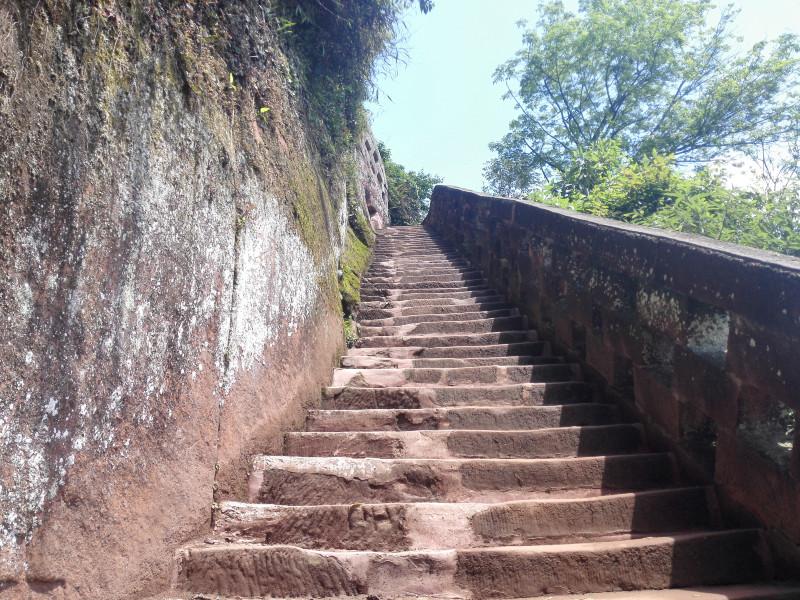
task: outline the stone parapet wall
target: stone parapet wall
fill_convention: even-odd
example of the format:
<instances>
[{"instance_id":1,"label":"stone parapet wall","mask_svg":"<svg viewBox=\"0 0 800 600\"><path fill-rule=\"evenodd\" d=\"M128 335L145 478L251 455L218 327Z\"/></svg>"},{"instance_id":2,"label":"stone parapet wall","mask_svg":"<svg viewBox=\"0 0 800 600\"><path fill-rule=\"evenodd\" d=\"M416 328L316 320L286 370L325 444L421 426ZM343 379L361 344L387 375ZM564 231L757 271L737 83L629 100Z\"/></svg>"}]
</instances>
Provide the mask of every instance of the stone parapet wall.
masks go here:
<instances>
[{"instance_id":1,"label":"stone parapet wall","mask_svg":"<svg viewBox=\"0 0 800 600\"><path fill-rule=\"evenodd\" d=\"M493 197L452 187L436 186L425 225L447 241L456 243L499 291L511 299L554 346L582 363L589 375L648 424L652 439L673 449L689 478L715 483L725 512L739 520L755 519L776 535L771 538L791 556L800 544L800 441L796 425L800 407L800 260L701 237L646 228L516 200Z\"/></svg>"}]
</instances>

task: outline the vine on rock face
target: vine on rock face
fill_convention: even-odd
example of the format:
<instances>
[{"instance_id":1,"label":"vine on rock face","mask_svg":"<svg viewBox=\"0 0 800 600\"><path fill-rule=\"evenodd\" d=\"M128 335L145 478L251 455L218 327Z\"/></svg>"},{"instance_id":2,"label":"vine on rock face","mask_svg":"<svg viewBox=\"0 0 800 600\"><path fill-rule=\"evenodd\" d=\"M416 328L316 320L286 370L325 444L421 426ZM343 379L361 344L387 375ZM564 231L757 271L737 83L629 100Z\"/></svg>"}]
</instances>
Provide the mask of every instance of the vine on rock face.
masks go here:
<instances>
[{"instance_id":1,"label":"vine on rock face","mask_svg":"<svg viewBox=\"0 0 800 600\"><path fill-rule=\"evenodd\" d=\"M379 69L400 59L402 52L398 42L402 27L402 13L413 4L415 0L276 0L276 5L272 8L282 24L281 31L298 61L302 87L310 106L314 123L324 135L321 148L329 167L340 150L352 147L366 121L362 103L375 94L374 78ZM419 9L426 14L433 6L432 0L418 0Z\"/></svg>"}]
</instances>

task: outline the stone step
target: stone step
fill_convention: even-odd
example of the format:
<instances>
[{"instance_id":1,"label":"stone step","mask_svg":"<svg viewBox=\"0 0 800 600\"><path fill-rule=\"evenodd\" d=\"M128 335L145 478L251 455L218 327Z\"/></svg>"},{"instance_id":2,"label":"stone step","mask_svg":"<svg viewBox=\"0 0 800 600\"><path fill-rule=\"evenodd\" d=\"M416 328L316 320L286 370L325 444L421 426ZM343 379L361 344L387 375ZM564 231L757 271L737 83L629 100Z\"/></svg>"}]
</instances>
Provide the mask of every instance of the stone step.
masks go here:
<instances>
[{"instance_id":1,"label":"stone step","mask_svg":"<svg viewBox=\"0 0 800 600\"><path fill-rule=\"evenodd\" d=\"M425 281L418 281L408 282L396 281L384 282L362 281L361 292L368 295L382 291L391 291L422 290L437 291L441 289L451 291L461 291L473 289L481 289L486 287L485 281L480 277L470 279L454 278L450 278L443 280L435 277Z\"/></svg>"},{"instance_id":2,"label":"stone step","mask_svg":"<svg viewBox=\"0 0 800 600\"><path fill-rule=\"evenodd\" d=\"M549 458L609 455L639 452L643 450L643 430L639 424L617 424L585 427L563 427L532 430L497 430L397 431L291 432L284 435L284 453L293 456L400 458Z\"/></svg>"},{"instance_id":3,"label":"stone step","mask_svg":"<svg viewBox=\"0 0 800 600\"><path fill-rule=\"evenodd\" d=\"M614 491L635 491L671 486L674 480L672 457L665 452L572 458L516 459L401 459L329 457L255 456L250 477L250 502L297 505L427 501L438 502L493 502L532 499L539 497L583 497L608 494Z\"/></svg>"},{"instance_id":4,"label":"stone step","mask_svg":"<svg viewBox=\"0 0 800 600\"><path fill-rule=\"evenodd\" d=\"M486 298L497 297L497 292L484 286L473 286L469 288L439 288L435 291L413 290L386 290L374 291L366 290L361 292L361 296L366 302L387 301L430 300L444 301L449 305L453 299L480 299L484 302Z\"/></svg>"},{"instance_id":5,"label":"stone step","mask_svg":"<svg viewBox=\"0 0 800 600\"><path fill-rule=\"evenodd\" d=\"M368 594L384 598L407 594L469 598L514 598L537 596L552 592L583 593L623 589L654 589L678 586L727 584L744 578L753 580L765 577L767 570L760 552L764 543L758 530L733 530L718 532L695 532L669 536L613 541L550 545L384 552L351 550L323 551L276 545L238 544L201 545L182 549L177 556L177 588L187 591L245 597L306 595L316 597Z\"/></svg>"},{"instance_id":6,"label":"stone step","mask_svg":"<svg viewBox=\"0 0 800 600\"><path fill-rule=\"evenodd\" d=\"M323 389L322 409L309 411L305 430L284 435L284 456L255 455L250 470L248 502L224 502L215 510L212 536L177 553L176 585L181 597L206 600L239 597L351 597L363 600L440 600L541 597L565 600L611 599L694 600L800 600L800 595L766 587L716 588L721 594L680 590L641 591L678 586L717 586L763 579L771 573L771 556L759 530L723 530L712 487L678 487L678 471L672 454L646 451L643 425L624 422L619 407L598 403L599 388L580 381L580 370L552 353L520 315L452 245L437 239L421 226L382 230L362 286L358 317L361 337L342 359L331 386Z\"/></svg>"},{"instance_id":7,"label":"stone step","mask_svg":"<svg viewBox=\"0 0 800 600\"><path fill-rule=\"evenodd\" d=\"M371 301L363 301L359 306L361 311L373 309L390 310L400 310L402 314L409 314L404 311L410 309L418 309L423 307L427 310L434 312L440 308L453 307L469 307L473 311L475 306L482 306L502 304L504 306L508 306L503 296L496 295L476 298L432 298L412 300L382 299Z\"/></svg>"},{"instance_id":8,"label":"stone step","mask_svg":"<svg viewBox=\"0 0 800 600\"><path fill-rule=\"evenodd\" d=\"M431 281L448 282L461 282L467 280L484 280L483 272L469 267L454 267L405 268L391 268L383 267L365 272L362 281L374 284L417 283L423 283Z\"/></svg>"},{"instance_id":9,"label":"stone step","mask_svg":"<svg viewBox=\"0 0 800 600\"><path fill-rule=\"evenodd\" d=\"M374 347L402 347L406 346L430 348L457 346L483 346L503 344L513 344L526 342L537 341L536 331L520 330L518 331L509 331L463 334L439 335L391 336L378 336L362 337L357 340L356 346L365 348Z\"/></svg>"},{"instance_id":10,"label":"stone step","mask_svg":"<svg viewBox=\"0 0 800 600\"><path fill-rule=\"evenodd\" d=\"M514 317L519 316L519 311L514 308L504 308L493 310L463 311L455 314L451 312L413 314L404 316L394 316L386 318L370 319L359 318L359 325L362 327L376 327L399 326L412 324L429 323L445 321L462 321L479 320L495 318Z\"/></svg>"},{"instance_id":11,"label":"stone step","mask_svg":"<svg viewBox=\"0 0 800 600\"><path fill-rule=\"evenodd\" d=\"M222 502L215 518L215 538L233 542L285 544L311 549L401 551L428 549L465 548L579 542L603 537L621 539L637 534L650 534L708 529L717 524L709 508L713 503L713 490L703 487L688 487L572 499L549 499L491 503L396 503L345 505L296 506Z\"/></svg>"},{"instance_id":12,"label":"stone step","mask_svg":"<svg viewBox=\"0 0 800 600\"><path fill-rule=\"evenodd\" d=\"M441 257L437 255L435 258L429 255L427 259L421 259L410 261L401 260L386 254L378 256L374 256L369 269L382 268L394 268L401 266L411 269L415 269L424 260L427 262L439 262L443 263L443 267L450 267L448 268L458 267L473 268L470 262L462 257L456 258L454 257L449 259Z\"/></svg>"},{"instance_id":13,"label":"stone step","mask_svg":"<svg viewBox=\"0 0 800 600\"><path fill-rule=\"evenodd\" d=\"M427 408L469 406L535 406L573 404L593 401L596 391L593 387L582 382L553 382L549 383L530 383L484 387L468 386L378 388L338 387L331 386L323 389L321 408L326 409L374 409Z\"/></svg>"},{"instance_id":14,"label":"stone step","mask_svg":"<svg viewBox=\"0 0 800 600\"><path fill-rule=\"evenodd\" d=\"M310 410L306 422L306 431L401 431L424 430L496 430L531 429L612 424L620 422L619 409L609 404L589 403L563 405L511 407L479 406L444 408L405 409Z\"/></svg>"},{"instance_id":15,"label":"stone step","mask_svg":"<svg viewBox=\"0 0 800 600\"><path fill-rule=\"evenodd\" d=\"M453 264L454 261L458 261L457 255L448 252L420 250L408 250L404 251L387 253L383 252L375 252L374 259L381 262L390 261L396 266L400 267L405 266L418 266L424 264ZM463 264L467 263L461 259Z\"/></svg>"},{"instance_id":16,"label":"stone step","mask_svg":"<svg viewBox=\"0 0 800 600\"><path fill-rule=\"evenodd\" d=\"M519 600L796 600L800 599L800 583L782 582L770 582L735 585L693 586L682 588L612 592L597 592L586 594L552 595L538 596L534 599L530 597ZM241 600L241 598L224 597L217 594L196 594L174 590L166 596L151 597L145 600ZM380 600L444 600L445 596L432 596L415 593L407 594L382 595ZM292 597L292 600L343 600L344 596L326 597L300 595ZM358 594L345 597L349 600L375 600L375 595ZM452 595L447 595L446 600L466 600ZM286 598L270 596L271 600L290 600Z\"/></svg>"},{"instance_id":17,"label":"stone step","mask_svg":"<svg viewBox=\"0 0 800 600\"><path fill-rule=\"evenodd\" d=\"M483 277L480 271L470 270L471 271L463 270L460 271L451 269L449 272L425 273L418 275L408 275L404 273L398 273L394 275L384 276L374 276L367 273L362 279L362 284L380 285L383 284L403 284L437 282L456 282L463 283L467 281L482 281Z\"/></svg>"},{"instance_id":18,"label":"stone step","mask_svg":"<svg viewBox=\"0 0 800 600\"><path fill-rule=\"evenodd\" d=\"M351 356L345 355L340 362L340 366L344 368L359 369L373 369L377 368L388 369L433 368L453 368L483 366L505 366L551 364L564 363L563 358L551 356L521 356L457 358L435 358L409 359L389 358L373 356Z\"/></svg>"},{"instance_id":19,"label":"stone step","mask_svg":"<svg viewBox=\"0 0 800 600\"><path fill-rule=\"evenodd\" d=\"M443 320L427 322L411 323L403 325L374 327L359 325L359 331L363 337L454 334L477 333L500 331L517 331L527 329L527 319L519 316L507 316L505 317L494 317L479 319L457 320Z\"/></svg>"},{"instance_id":20,"label":"stone step","mask_svg":"<svg viewBox=\"0 0 800 600\"><path fill-rule=\"evenodd\" d=\"M382 281L391 282L398 281L403 282L426 281L433 279L437 279L443 281L452 279L456 280L471 279L482 279L483 275L482 271L468 267L431 267L423 269L414 269L410 268L399 270L396 268L383 267L379 269L371 269L366 272L362 281Z\"/></svg>"},{"instance_id":21,"label":"stone step","mask_svg":"<svg viewBox=\"0 0 800 600\"><path fill-rule=\"evenodd\" d=\"M444 300L475 298L477 297L499 295L496 291L488 287L485 281L481 281L464 285L450 284L443 285L439 287L431 289L422 288L418 289L388 289L386 292L390 298L394 298L399 300L408 299L446 299Z\"/></svg>"},{"instance_id":22,"label":"stone step","mask_svg":"<svg viewBox=\"0 0 800 600\"><path fill-rule=\"evenodd\" d=\"M580 370L577 364L561 363L557 364L509 366L485 366L450 368L375 369L360 369L338 368L334 370L332 387L385 388L443 386L463 386L467 385L486 386L542 382L577 381L581 379Z\"/></svg>"},{"instance_id":23,"label":"stone step","mask_svg":"<svg viewBox=\"0 0 800 600\"><path fill-rule=\"evenodd\" d=\"M482 345L427 347L404 346L400 347L355 347L349 349L346 356L351 357L374 357L403 359L418 358L479 358L521 356L550 356L550 346L548 342L538 341L527 341L525 342Z\"/></svg>"},{"instance_id":24,"label":"stone step","mask_svg":"<svg viewBox=\"0 0 800 600\"><path fill-rule=\"evenodd\" d=\"M589 596L585 594L569 595L547 595L545 600L796 600L800 599L800 583L790 583L776 582L774 583L758 583L742 585L708 586L673 589L628 591L593 593ZM433 600L415 596L414 600Z\"/></svg>"},{"instance_id":25,"label":"stone step","mask_svg":"<svg viewBox=\"0 0 800 600\"><path fill-rule=\"evenodd\" d=\"M468 265L458 266L432 266L428 265L423 268L409 267L397 267L393 265L383 264L375 264L374 261L364 274L363 280L369 281L373 279L380 280L385 279L394 280L398 278L405 279L409 277L435 277L446 276L462 277L466 274L472 274L476 277L481 277L482 273Z\"/></svg>"},{"instance_id":26,"label":"stone step","mask_svg":"<svg viewBox=\"0 0 800 600\"><path fill-rule=\"evenodd\" d=\"M387 300L382 307L360 307L358 313L360 321L377 321L385 319L404 318L411 318L419 316L440 316L446 320L459 320L459 315L477 313L501 311L510 311L512 316L519 314L517 309L503 302L493 302L489 303L477 302L471 302L464 304L454 304L395 306L393 302Z\"/></svg>"},{"instance_id":27,"label":"stone step","mask_svg":"<svg viewBox=\"0 0 800 600\"><path fill-rule=\"evenodd\" d=\"M361 290L361 297L379 296L390 300L417 299L440 299L444 300L469 299L484 296L499 295L482 281L477 283L466 286L455 285L450 283L434 289L388 289L383 286L379 288L365 288Z\"/></svg>"},{"instance_id":28,"label":"stone step","mask_svg":"<svg viewBox=\"0 0 800 600\"><path fill-rule=\"evenodd\" d=\"M376 276L420 276L440 274L471 272L482 272L469 263L463 261L457 262L444 260L440 261L426 262L418 260L404 264L398 264L393 261L378 262L374 261L364 274L369 277Z\"/></svg>"}]
</instances>

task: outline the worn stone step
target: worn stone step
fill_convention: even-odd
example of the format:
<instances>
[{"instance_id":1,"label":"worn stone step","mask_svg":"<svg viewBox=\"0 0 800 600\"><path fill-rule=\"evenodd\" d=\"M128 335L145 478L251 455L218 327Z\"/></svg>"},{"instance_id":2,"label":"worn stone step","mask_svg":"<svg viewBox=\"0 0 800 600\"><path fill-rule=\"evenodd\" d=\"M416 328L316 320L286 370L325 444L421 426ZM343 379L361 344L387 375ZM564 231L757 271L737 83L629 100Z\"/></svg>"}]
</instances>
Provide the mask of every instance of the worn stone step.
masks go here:
<instances>
[{"instance_id":1,"label":"worn stone step","mask_svg":"<svg viewBox=\"0 0 800 600\"><path fill-rule=\"evenodd\" d=\"M456 307L486 305L497 304L508 305L504 297L499 295L475 298L432 298L412 300L392 300L383 298L372 301L363 301L359 306L360 311L373 309L390 310L398 309L403 314L409 314L404 311L408 309L425 307L426 311L432 308L434 312L439 307Z\"/></svg>"},{"instance_id":2,"label":"worn stone step","mask_svg":"<svg viewBox=\"0 0 800 600\"><path fill-rule=\"evenodd\" d=\"M551 356L523 356L452 358L437 358L405 359L370 356L357 356L345 355L340 362L340 366L344 368L359 369L373 369L377 368L388 369L433 368L453 368L483 366L505 366L551 364L564 363L563 358Z\"/></svg>"},{"instance_id":3,"label":"worn stone step","mask_svg":"<svg viewBox=\"0 0 800 600\"><path fill-rule=\"evenodd\" d=\"M291 432L284 435L284 454L296 456L332 456L390 458L548 458L607 455L640 452L643 448L643 431L639 424L616 424L584 427L563 427L532 430L486 430L411 431L335 432Z\"/></svg>"},{"instance_id":4,"label":"worn stone step","mask_svg":"<svg viewBox=\"0 0 800 600\"><path fill-rule=\"evenodd\" d=\"M478 345L429 347L402 346L392 347L355 347L348 350L347 357L362 356L405 359L414 358L481 358L511 356L550 356L550 346L548 342L538 341L525 341L525 342Z\"/></svg>"},{"instance_id":5,"label":"worn stone step","mask_svg":"<svg viewBox=\"0 0 800 600\"><path fill-rule=\"evenodd\" d=\"M583 497L619 491L634 491L670 486L674 480L672 457L665 453L570 458L518 459L402 459L327 457L256 456L253 461L250 483L250 501L294 505L333 504L381 502L459 501L491 502L529 499L546 496L559 497Z\"/></svg>"},{"instance_id":6,"label":"worn stone step","mask_svg":"<svg viewBox=\"0 0 800 600\"><path fill-rule=\"evenodd\" d=\"M519 600L796 600L800 599L800 583L782 582L770 582L732 585L693 586L682 588L609 592L596 592L585 594L551 595L523 598ZM214 594L196 594L188 592L173 591L166 596L160 595L146 600L241 600ZM444 596L440 595L402 594L382 595L380 600L443 600ZM291 600L342 600L342 596L329 597L294 596ZM352 596L346 596L347 600L375 600L375 594L359 594ZM447 600L467 600L466 598L447 594ZM289 600L289 599L270 596L274 600Z\"/></svg>"},{"instance_id":7,"label":"worn stone step","mask_svg":"<svg viewBox=\"0 0 800 600\"><path fill-rule=\"evenodd\" d=\"M469 385L486 386L537 382L576 381L581 379L579 365L567 363L556 364L505 366L485 366L450 368L375 369L360 369L338 368L334 370L332 387L383 388L388 387L459 386Z\"/></svg>"},{"instance_id":8,"label":"worn stone step","mask_svg":"<svg viewBox=\"0 0 800 600\"><path fill-rule=\"evenodd\" d=\"M471 262L464 257L451 253L445 255L436 252L430 253L424 256L418 256L411 259L376 250L373 254L373 264L388 265L399 267L404 267L415 268L421 264L440 263L447 266L469 266Z\"/></svg>"},{"instance_id":9,"label":"worn stone step","mask_svg":"<svg viewBox=\"0 0 800 600\"><path fill-rule=\"evenodd\" d=\"M482 285L468 287L450 288L444 287L429 291L423 290L365 290L361 292L362 299L367 302L384 301L394 301L399 302L413 300L433 300L438 302L443 301L447 304L451 304L453 299L482 299L498 297L497 291Z\"/></svg>"},{"instance_id":10,"label":"worn stone step","mask_svg":"<svg viewBox=\"0 0 800 600\"><path fill-rule=\"evenodd\" d=\"M412 266L419 264L419 261L440 261L449 264L461 263L462 264L469 264L468 260L462 256L451 250L443 253L436 250L432 250L418 260L409 261L405 258L391 251L387 252L380 248L375 248L373 255L375 259L373 263L398 265L408 262Z\"/></svg>"},{"instance_id":11,"label":"worn stone step","mask_svg":"<svg viewBox=\"0 0 800 600\"><path fill-rule=\"evenodd\" d=\"M413 271L411 270L383 270L381 275L376 274L376 272L366 272L361 282L373 283L404 283L425 282L434 280L442 282L445 281L457 281L462 282L466 280L478 280L483 279L483 275L481 271L473 269L459 268L450 267L452 268L433 268Z\"/></svg>"},{"instance_id":12,"label":"worn stone step","mask_svg":"<svg viewBox=\"0 0 800 600\"><path fill-rule=\"evenodd\" d=\"M465 267L430 267L422 269L406 269L398 270L394 268L390 268L370 269L363 274L362 282L373 284L391 283L395 281L405 281L409 282L417 280L424 281L436 278L451 279L449 278L464 279L466 275L468 279L479 279L483 277L482 273L473 269Z\"/></svg>"},{"instance_id":13,"label":"worn stone step","mask_svg":"<svg viewBox=\"0 0 800 600\"><path fill-rule=\"evenodd\" d=\"M498 292L489 287L482 280L480 283L464 286L444 286L437 289L425 290L427 289L389 290L390 297L400 300L425 299L444 299L446 300L476 298L488 296L497 296Z\"/></svg>"},{"instance_id":14,"label":"worn stone step","mask_svg":"<svg viewBox=\"0 0 800 600\"><path fill-rule=\"evenodd\" d=\"M433 252L424 250L410 250L406 251L388 253L380 252L375 252L374 259L381 261L392 261L394 265L400 268L407 265L418 267L425 264L452 264L454 261L463 260L458 258L456 254L436 251Z\"/></svg>"},{"instance_id":15,"label":"worn stone step","mask_svg":"<svg viewBox=\"0 0 800 600\"><path fill-rule=\"evenodd\" d=\"M439 313L415 314L403 316L394 316L386 318L370 319L359 318L359 326L364 327L379 327L396 326L447 321L465 321L498 318L515 317L519 316L519 311L514 308L501 308L503 309L489 310L467 311L455 313Z\"/></svg>"},{"instance_id":16,"label":"worn stone step","mask_svg":"<svg viewBox=\"0 0 800 600\"><path fill-rule=\"evenodd\" d=\"M400 336L373 336L359 338L356 343L356 347L401 347L406 346L432 348L437 347L462 346L484 346L502 344L510 344L537 341L537 335L535 331L529 330L521 330L517 331L509 331L463 334Z\"/></svg>"},{"instance_id":17,"label":"worn stone step","mask_svg":"<svg viewBox=\"0 0 800 600\"><path fill-rule=\"evenodd\" d=\"M516 316L507 316L505 317L494 317L479 319L457 320L444 320L406 324L402 325L374 327L359 325L359 331L364 337L387 336L433 335L448 334L480 333L498 331L515 331L527 329L527 321L524 317Z\"/></svg>"},{"instance_id":18,"label":"worn stone step","mask_svg":"<svg viewBox=\"0 0 800 600\"><path fill-rule=\"evenodd\" d=\"M509 407L488 406L412 409L311 410L307 416L306 431L380 431L443 430L459 429L482 430L502 429L506 430L599 425L618 423L620 419L618 408L609 404L588 403L562 405Z\"/></svg>"},{"instance_id":19,"label":"worn stone step","mask_svg":"<svg viewBox=\"0 0 800 600\"><path fill-rule=\"evenodd\" d=\"M432 278L426 281L402 282L397 281L387 282L362 282L361 292L365 295L379 293L383 291L394 292L414 291L416 290L437 292L441 290L454 291L461 291L486 288L486 281L479 277L469 279L450 279L442 280L438 278Z\"/></svg>"},{"instance_id":20,"label":"worn stone step","mask_svg":"<svg viewBox=\"0 0 800 600\"><path fill-rule=\"evenodd\" d=\"M548 383L525 383L509 385L498 385L486 387L466 386L373 388L343 387L324 387L321 401L323 409L424 408L468 406L530 406L557 405L590 402L595 399L596 389L582 382L552 382Z\"/></svg>"},{"instance_id":21,"label":"worn stone step","mask_svg":"<svg viewBox=\"0 0 800 600\"><path fill-rule=\"evenodd\" d=\"M431 266L427 265L423 267L409 268L385 267L371 268L364 273L362 281L372 284L383 284L401 281L402 282L427 281L438 278L444 280L483 279L483 273L468 266Z\"/></svg>"},{"instance_id":22,"label":"worn stone step","mask_svg":"<svg viewBox=\"0 0 800 600\"><path fill-rule=\"evenodd\" d=\"M602 537L621 539L634 535L692 531L714 527L716 520L708 508L713 501L713 490L702 487L688 487L569 499L547 499L492 503L396 503L344 505L295 506L222 502L216 514L215 537L233 542L287 544L312 549L400 551L425 549L463 548L579 542Z\"/></svg>"},{"instance_id":23,"label":"worn stone step","mask_svg":"<svg viewBox=\"0 0 800 600\"><path fill-rule=\"evenodd\" d=\"M397 301L419 299L452 301L462 299L473 299L485 296L499 296L496 291L488 287L484 281L474 285L466 286L446 286L436 289L410 289L406 290L400 289L394 290L382 288L378 289L367 289L361 290L361 296L368 298L372 296Z\"/></svg>"},{"instance_id":24,"label":"worn stone step","mask_svg":"<svg viewBox=\"0 0 800 600\"><path fill-rule=\"evenodd\" d=\"M718 585L767 577L770 554L758 530L713 531L721 526L712 489L677 487L677 470L671 454L646 452L642 425L622 422L619 408L598 402L598 388L580 381L580 370L552 353L515 309L456 248L415 225L383 230L362 285L358 317L361 338L336 369L333 385L323 390L322 409L309 411L305 431L285 435L283 456L254 456L247 503L223 502L215 512L215 530L209 538L180 552L175 580L183 598L220 600L224 597L354 597L363 600L483 599L574 594L561 600L598 600L609 590L640 590L624 598L651 598L644 590L672 586ZM653 600L685 600L696 595L665 596L662 589ZM724 600L751 598L744 593L733 590ZM787 600L768 591L762 600Z\"/></svg>"},{"instance_id":25,"label":"worn stone step","mask_svg":"<svg viewBox=\"0 0 800 600\"><path fill-rule=\"evenodd\" d=\"M410 275L403 272L392 275L384 276L375 276L368 273L362 278L362 285L392 285L424 283L435 282L442 283L449 282L451 283L456 282L462 284L468 281L482 281L484 276L478 271L472 270L455 271L451 269L450 272L426 273L418 275Z\"/></svg>"},{"instance_id":26,"label":"worn stone step","mask_svg":"<svg viewBox=\"0 0 800 600\"><path fill-rule=\"evenodd\" d=\"M707 586L699 587L695 586L679 589L645 590L593 593L589 596L585 594L555 595L547 595L545 600L796 600L800 599L800 583L772 582L774 583L757 583L741 585ZM413 600L434 600L417 597Z\"/></svg>"},{"instance_id":27,"label":"worn stone step","mask_svg":"<svg viewBox=\"0 0 800 600\"><path fill-rule=\"evenodd\" d=\"M491 302L476 302L472 301L461 303L453 303L433 305L429 304L402 306L389 301L381 303L381 307L367 307L360 305L358 312L360 320L376 320L399 317L403 318L424 315L441 315L445 317L451 314L450 319L458 319L457 315L479 312L489 312L503 310L516 311L512 314L517 314L516 309L503 301Z\"/></svg>"},{"instance_id":28,"label":"worn stone step","mask_svg":"<svg viewBox=\"0 0 800 600\"><path fill-rule=\"evenodd\" d=\"M554 592L582 593L624 589L655 589L679 586L726 584L744 579L756 580L765 576L767 571L760 551L764 545L758 530L734 530L718 532L695 532L669 536L613 541L550 545L384 552L348 550L326 551L303 549L293 546L242 544L201 545L182 549L177 556L177 587L183 590L243 597L308 595L314 597L368 594L379 597L394 597L405 594L470 598L517 598Z\"/></svg>"}]
</instances>

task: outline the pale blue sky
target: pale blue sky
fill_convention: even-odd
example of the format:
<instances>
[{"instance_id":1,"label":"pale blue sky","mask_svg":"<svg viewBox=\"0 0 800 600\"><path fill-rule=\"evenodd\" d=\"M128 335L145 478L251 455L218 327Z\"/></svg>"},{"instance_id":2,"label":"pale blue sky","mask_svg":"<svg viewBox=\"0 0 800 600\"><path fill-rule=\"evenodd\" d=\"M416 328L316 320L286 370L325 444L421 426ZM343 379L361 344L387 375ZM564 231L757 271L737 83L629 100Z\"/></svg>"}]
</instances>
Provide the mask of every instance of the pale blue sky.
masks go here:
<instances>
[{"instance_id":1,"label":"pale blue sky","mask_svg":"<svg viewBox=\"0 0 800 600\"><path fill-rule=\"evenodd\" d=\"M381 99L370 105L375 136L386 143L396 161L413 170L423 170L442 176L446 183L479 190L483 187L482 168L491 155L487 145L501 138L515 113L511 102L502 100L503 86L492 84L492 73L497 66L512 56L521 45L521 34L515 23L521 19L536 21L538 0L435 0L435 9L430 13L422 16L417 9L410 11L407 21L408 32L404 46L408 51L407 64L380 78ZM800 34L800 0L740 0L733 3L741 10L735 29L747 45L789 31ZM578 5L575 0L564 2L571 7Z\"/></svg>"}]
</instances>

